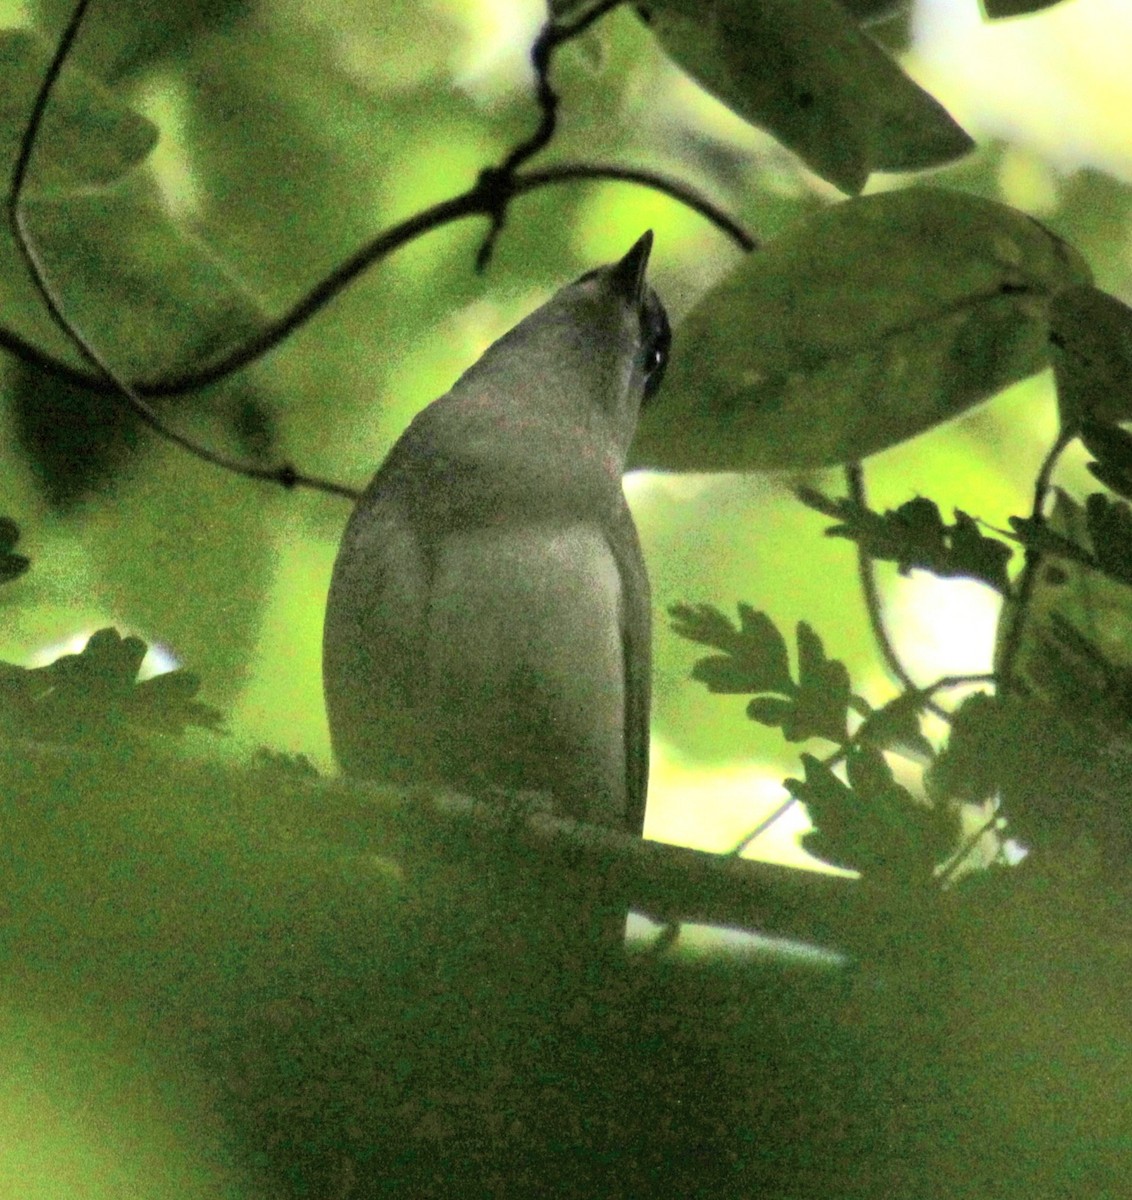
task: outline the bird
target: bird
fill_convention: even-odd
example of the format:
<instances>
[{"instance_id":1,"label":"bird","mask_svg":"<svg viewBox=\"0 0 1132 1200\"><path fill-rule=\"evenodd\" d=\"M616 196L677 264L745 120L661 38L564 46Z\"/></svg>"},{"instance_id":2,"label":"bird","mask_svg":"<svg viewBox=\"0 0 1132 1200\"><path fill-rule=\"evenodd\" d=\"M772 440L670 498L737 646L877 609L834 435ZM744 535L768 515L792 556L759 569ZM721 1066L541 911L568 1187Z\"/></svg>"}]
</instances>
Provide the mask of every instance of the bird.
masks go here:
<instances>
[{"instance_id":1,"label":"bird","mask_svg":"<svg viewBox=\"0 0 1132 1200\"><path fill-rule=\"evenodd\" d=\"M419 412L393 447L351 512L334 564L324 620L323 685L333 752L345 775L408 784L441 783L474 795L486 791L543 792L557 815L641 835L648 779L651 654L650 593L646 565L621 478L640 411L659 391L672 336L664 305L645 278L654 236L649 230L619 260L582 274L493 343L446 393Z\"/></svg>"}]
</instances>

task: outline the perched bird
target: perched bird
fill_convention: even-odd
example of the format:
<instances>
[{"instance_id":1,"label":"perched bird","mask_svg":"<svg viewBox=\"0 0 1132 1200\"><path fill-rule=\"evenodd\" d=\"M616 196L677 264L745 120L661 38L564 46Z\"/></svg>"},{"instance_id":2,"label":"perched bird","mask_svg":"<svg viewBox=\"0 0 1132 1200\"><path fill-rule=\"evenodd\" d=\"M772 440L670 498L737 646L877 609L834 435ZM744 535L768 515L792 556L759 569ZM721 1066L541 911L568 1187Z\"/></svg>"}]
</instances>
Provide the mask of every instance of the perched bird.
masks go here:
<instances>
[{"instance_id":1,"label":"perched bird","mask_svg":"<svg viewBox=\"0 0 1132 1200\"><path fill-rule=\"evenodd\" d=\"M657 392L671 341L665 309L645 278L653 238L650 230L618 261L580 276L489 347L447 393L420 412L392 449L350 516L334 568L324 628L324 687L334 754L349 775L404 782L441 781L473 794L484 789L535 790L551 795L556 813L640 834L647 786L650 690L650 605L648 580L634 524L622 490L622 473L641 405Z\"/></svg>"}]
</instances>

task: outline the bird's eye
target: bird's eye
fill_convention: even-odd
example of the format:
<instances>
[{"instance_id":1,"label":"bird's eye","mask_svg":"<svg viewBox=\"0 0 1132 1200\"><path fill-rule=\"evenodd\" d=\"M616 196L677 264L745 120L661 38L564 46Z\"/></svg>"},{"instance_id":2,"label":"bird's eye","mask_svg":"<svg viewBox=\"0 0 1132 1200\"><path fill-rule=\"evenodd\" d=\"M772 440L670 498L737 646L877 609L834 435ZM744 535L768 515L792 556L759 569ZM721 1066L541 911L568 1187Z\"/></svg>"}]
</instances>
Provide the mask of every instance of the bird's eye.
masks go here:
<instances>
[{"instance_id":1,"label":"bird's eye","mask_svg":"<svg viewBox=\"0 0 1132 1200\"><path fill-rule=\"evenodd\" d=\"M644 380L643 401L647 402L657 393L663 378L668 359L671 340L671 332L665 311L657 299L653 304L648 305L642 315L642 331L643 353L642 365Z\"/></svg>"}]
</instances>

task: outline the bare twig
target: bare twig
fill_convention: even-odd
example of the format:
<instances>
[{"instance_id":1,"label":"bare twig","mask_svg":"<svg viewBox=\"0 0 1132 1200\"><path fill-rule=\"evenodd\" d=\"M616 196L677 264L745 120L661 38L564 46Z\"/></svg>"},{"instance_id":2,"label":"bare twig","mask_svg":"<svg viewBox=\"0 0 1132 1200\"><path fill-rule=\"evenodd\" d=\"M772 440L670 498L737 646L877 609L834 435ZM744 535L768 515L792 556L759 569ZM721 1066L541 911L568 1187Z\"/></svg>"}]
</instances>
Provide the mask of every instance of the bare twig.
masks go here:
<instances>
[{"instance_id":1,"label":"bare twig","mask_svg":"<svg viewBox=\"0 0 1132 1200\"><path fill-rule=\"evenodd\" d=\"M132 390L141 397L175 396L201 389L246 367L279 346L373 265L418 237L454 221L490 213L491 197L477 184L474 188L413 215L374 238L332 271L286 313L245 342L204 365L175 376L131 383ZM663 192L705 217L746 250L757 245L752 237L713 203L680 182L653 172L600 164L564 164L515 178L512 191L516 198L545 187L581 179L629 182ZM78 386L108 394L116 388L104 375L79 370L32 345L14 332L0 327L0 345L26 362Z\"/></svg>"},{"instance_id":2,"label":"bare twig","mask_svg":"<svg viewBox=\"0 0 1132 1200\"><path fill-rule=\"evenodd\" d=\"M875 576L873 559L861 541L856 544L859 579L874 639L890 672L906 691L922 693L922 689L915 683L900 659L887 631L882 604ZM845 477L850 498L862 508L868 508L862 464L857 462L845 466ZM946 719L948 714L929 697L924 704L933 713Z\"/></svg>"},{"instance_id":3,"label":"bare twig","mask_svg":"<svg viewBox=\"0 0 1132 1200\"><path fill-rule=\"evenodd\" d=\"M540 111L540 121L535 131L511 151L499 166L484 169L476 184L490 200L489 208L490 226L477 254L476 269L482 272L489 263L495 245L504 225L519 168L548 145L556 131L559 97L550 85L549 76L554 54L558 47L577 37L603 16L620 4L622 0L602 0L573 22L557 22L552 16L544 25L532 46L531 60L536 80L536 98Z\"/></svg>"},{"instance_id":4,"label":"bare twig","mask_svg":"<svg viewBox=\"0 0 1132 1200\"><path fill-rule=\"evenodd\" d=\"M513 199L548 186L583 179L630 182L662 192L704 216L746 251L755 248L755 240L720 208L684 184L657 173L605 164L565 164L519 175L518 167L547 144L555 129L557 99L547 81L552 52L616 6L617 0L603 0L572 23L546 25L533 50L542 118L537 132L510 153L500 166L483 171L472 189L428 208L383 232L338 266L282 316L242 343L199 367L171 376L139 381L126 380L67 318L26 227L21 201L28 168L49 100L90 2L78 0L39 91L20 145L8 201L9 219L18 248L51 318L93 370L75 367L32 344L16 332L0 327L0 346L40 370L97 393L117 396L154 432L202 460L245 477L276 483L288 488L303 487L356 499L355 488L302 473L290 464L268 468L215 452L167 425L146 399L184 394L211 385L250 365L278 347L374 264L422 235L456 220L485 215L493 221L481 257L502 225L502 213Z\"/></svg>"},{"instance_id":5,"label":"bare twig","mask_svg":"<svg viewBox=\"0 0 1132 1200\"><path fill-rule=\"evenodd\" d=\"M1002 688L1007 691L1012 685L1016 659L1021 643L1022 633L1043 557L1040 551L1028 544L1026 548L1023 568L1020 574L997 668ZM1063 427L1044 458L1035 482L1030 525L1036 530L1045 525L1045 506L1057 460L1076 434L1072 430Z\"/></svg>"}]
</instances>

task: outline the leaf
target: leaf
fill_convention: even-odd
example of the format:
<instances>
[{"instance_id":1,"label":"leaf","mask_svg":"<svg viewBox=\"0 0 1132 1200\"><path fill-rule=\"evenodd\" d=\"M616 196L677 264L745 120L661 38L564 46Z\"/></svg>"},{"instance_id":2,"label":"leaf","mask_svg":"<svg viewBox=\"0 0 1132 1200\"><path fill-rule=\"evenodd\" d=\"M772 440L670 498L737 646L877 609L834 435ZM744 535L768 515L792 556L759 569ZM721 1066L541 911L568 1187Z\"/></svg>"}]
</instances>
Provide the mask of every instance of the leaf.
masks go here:
<instances>
[{"instance_id":1,"label":"leaf","mask_svg":"<svg viewBox=\"0 0 1132 1200\"><path fill-rule=\"evenodd\" d=\"M843 522L826 530L827 536L842 537L857 543L874 559L896 562L902 575L917 567L942 577L966 577L984 582L1004 594L1010 591L1006 565L1013 552L1002 541L982 535L972 518L961 510L955 509L956 522L945 526L934 502L920 496L880 515L848 498L831 499L812 489L802 487L796 493L803 503Z\"/></svg>"},{"instance_id":2,"label":"leaf","mask_svg":"<svg viewBox=\"0 0 1132 1200\"><path fill-rule=\"evenodd\" d=\"M1083 284L1066 288L1054 296L1050 308L1050 342L1061 420L1064 427L1074 430L1082 421L1113 422L1132 418L1132 309L1117 299L1092 286Z\"/></svg>"},{"instance_id":3,"label":"leaf","mask_svg":"<svg viewBox=\"0 0 1132 1200\"><path fill-rule=\"evenodd\" d=\"M1127 801L1132 774L1132 748L1126 714L1119 722L1103 715L1101 706L1072 707L1037 694L1025 695L1017 692L1004 696L977 695L967 699L953 715L949 740L926 777L929 794L940 800L978 800L997 795L1012 832L1033 850L1058 852L1072 847L1083 834L1120 869L1132 848L1127 816ZM1051 673L1062 678L1055 690L1063 694L1064 670L1059 666Z\"/></svg>"},{"instance_id":4,"label":"leaf","mask_svg":"<svg viewBox=\"0 0 1132 1200\"><path fill-rule=\"evenodd\" d=\"M68 742L96 740L122 735L125 730L146 728L180 735L188 724L217 730L222 722L218 711L195 700L200 682L188 672L176 670L139 683L136 678L147 649L145 642L135 636L121 637L114 628L103 628L91 636L81 653L64 655L42 668L28 669L0 663L0 716L5 729L40 740Z\"/></svg>"},{"instance_id":5,"label":"leaf","mask_svg":"<svg viewBox=\"0 0 1132 1200\"><path fill-rule=\"evenodd\" d=\"M698 302L679 328L663 391L641 418L631 457L632 466L669 470L732 471L811 467L854 461L937 425L1048 364L1048 307L1053 292L1090 274L1077 253L1023 213L981 198L926 188L883 193L844 202L810 216L745 260Z\"/></svg>"},{"instance_id":6,"label":"leaf","mask_svg":"<svg viewBox=\"0 0 1132 1200\"><path fill-rule=\"evenodd\" d=\"M804 622L798 624L799 682L792 680L784 639L768 615L739 604L740 624L738 631L728 618L710 605L676 605L669 609L675 632L685 638L723 650L725 654L698 660L691 675L715 693L757 693L747 706L748 717L760 723L781 728L788 741L797 742L820 736L840 744L847 740L847 713L851 698L849 676L843 662L826 658L820 637Z\"/></svg>"},{"instance_id":7,"label":"leaf","mask_svg":"<svg viewBox=\"0 0 1132 1200\"><path fill-rule=\"evenodd\" d=\"M1083 506L1056 488L1054 505L1040 538L1033 538L1033 526L1025 527L1027 541L1058 558L1042 563L1035 574L1026 611L1020 617L1014 603L1005 604L999 620L995 666L1001 671L1003 648L1013 639L1017 645L1011 670L1011 686L1047 707L1057 718L1075 725L1087 719L1114 723L1107 734L1091 734L1098 743L1114 737L1124 739L1132 707L1124 698L1132 693L1132 589L1129 585L1129 543L1132 514L1124 503L1096 495ZM1011 626L1021 619L1020 632ZM1075 732L1067 736L1074 742L1079 735Z\"/></svg>"},{"instance_id":8,"label":"leaf","mask_svg":"<svg viewBox=\"0 0 1132 1200\"><path fill-rule=\"evenodd\" d=\"M1095 478L1111 490L1126 499L1132 499L1132 435L1116 425L1086 419L1081 422L1079 432L1083 444L1097 458L1086 465Z\"/></svg>"},{"instance_id":9,"label":"leaf","mask_svg":"<svg viewBox=\"0 0 1132 1200\"><path fill-rule=\"evenodd\" d=\"M247 337L264 323L259 307L230 270L203 242L181 230L142 181L130 181L130 185L105 194L86 194L29 203L26 207L28 224L65 314L125 376L149 378L198 363ZM84 365L48 315L25 270L7 227L0 234L0 321L46 351L77 365Z\"/></svg>"},{"instance_id":10,"label":"leaf","mask_svg":"<svg viewBox=\"0 0 1132 1200\"><path fill-rule=\"evenodd\" d=\"M1000 19L1038 12L1062 2L1062 0L983 0L987 16L992 19Z\"/></svg>"},{"instance_id":11,"label":"leaf","mask_svg":"<svg viewBox=\"0 0 1132 1200\"><path fill-rule=\"evenodd\" d=\"M816 172L846 192L859 193L873 169L912 169L945 163L967 152L973 143L939 104L916 85L858 27L852 16L833 0L650 0L640 11L668 54L703 86L738 115L771 133Z\"/></svg>"},{"instance_id":12,"label":"leaf","mask_svg":"<svg viewBox=\"0 0 1132 1200\"><path fill-rule=\"evenodd\" d=\"M26 572L30 565L30 559L13 551L19 539L19 529L15 522L7 517L0 517L0 583L10 582Z\"/></svg>"},{"instance_id":13,"label":"leaf","mask_svg":"<svg viewBox=\"0 0 1132 1200\"><path fill-rule=\"evenodd\" d=\"M799 742L814 736L824 737L839 745L848 739L847 714L851 694L849 675L843 662L826 658L822 641L807 623L799 622L797 628L798 653L799 657L798 690L792 710L782 722L783 732L788 741Z\"/></svg>"},{"instance_id":14,"label":"leaf","mask_svg":"<svg viewBox=\"0 0 1132 1200\"><path fill-rule=\"evenodd\" d=\"M920 884L929 881L933 869L954 847L957 826L953 813L918 802L896 782L882 754L873 748L853 747L845 760L849 786L843 783L821 762L807 753L802 756L806 779L786 779L785 788L804 804L817 830L803 837L804 848L835 865L858 870L891 883Z\"/></svg>"},{"instance_id":15,"label":"leaf","mask_svg":"<svg viewBox=\"0 0 1132 1200\"><path fill-rule=\"evenodd\" d=\"M150 121L123 104L99 81L68 63L56 84L39 134L23 195L28 198L49 196L112 183L147 157L157 142L158 130ZM28 29L0 29L0 159L6 179L10 177L34 101L53 54L53 47Z\"/></svg>"},{"instance_id":16,"label":"leaf","mask_svg":"<svg viewBox=\"0 0 1132 1200\"><path fill-rule=\"evenodd\" d=\"M929 763L934 757L934 748L921 731L921 716L925 701L924 695L916 692L906 692L869 714L856 734L856 740L862 745L892 750L921 763Z\"/></svg>"},{"instance_id":17,"label":"leaf","mask_svg":"<svg viewBox=\"0 0 1132 1200\"><path fill-rule=\"evenodd\" d=\"M1098 492L1089 496L1084 509L1060 489L1055 489L1056 501L1055 514L1059 523L1074 530L1073 537L1058 532L1053 521L1036 522L1033 518L1010 518L1010 522L1020 540L1028 549L1087 568L1119 584L1132 587L1132 509L1122 500L1113 501Z\"/></svg>"},{"instance_id":18,"label":"leaf","mask_svg":"<svg viewBox=\"0 0 1132 1200\"><path fill-rule=\"evenodd\" d=\"M785 692L793 690L785 642L769 617L741 603L738 607L740 621L738 630L725 615L710 605L675 605L670 608L673 629L681 637L725 651L724 656L700 659L692 675L716 693Z\"/></svg>"}]
</instances>

